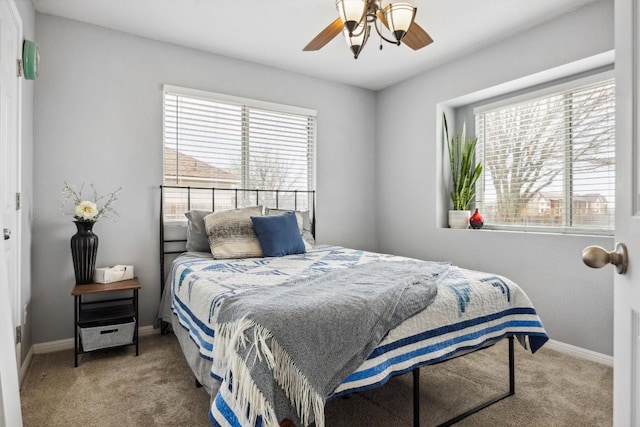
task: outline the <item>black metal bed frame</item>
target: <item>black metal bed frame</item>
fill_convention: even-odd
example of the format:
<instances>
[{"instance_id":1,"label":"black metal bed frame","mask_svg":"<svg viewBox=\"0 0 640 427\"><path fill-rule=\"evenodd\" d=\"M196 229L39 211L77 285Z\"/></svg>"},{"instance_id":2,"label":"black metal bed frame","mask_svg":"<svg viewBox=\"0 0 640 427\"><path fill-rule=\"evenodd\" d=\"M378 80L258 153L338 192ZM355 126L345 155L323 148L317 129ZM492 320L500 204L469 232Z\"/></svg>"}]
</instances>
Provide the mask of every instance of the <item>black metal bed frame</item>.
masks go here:
<instances>
[{"instance_id":1,"label":"black metal bed frame","mask_svg":"<svg viewBox=\"0 0 640 427\"><path fill-rule=\"evenodd\" d=\"M514 342L514 336L508 334L508 355L509 385L508 391L497 395L484 402L479 404L468 410L438 425L437 427L446 427L455 424L471 415L476 413L493 404L515 394L515 365ZM420 387L419 376L420 366L412 370L413 390L413 427L420 427ZM489 347L483 347L471 352L480 351ZM447 359L438 363L442 363L453 359ZM424 366L429 366L429 364L425 364Z\"/></svg>"},{"instance_id":2,"label":"black metal bed frame","mask_svg":"<svg viewBox=\"0 0 640 427\"><path fill-rule=\"evenodd\" d=\"M257 206L259 203L261 193L275 193L276 204L275 209L279 209L279 194L294 193L294 210L297 210L298 194L306 194L311 196L310 209L312 213L310 217L311 221L311 231L315 238L316 217L315 198L315 191L291 190L230 189L226 188L160 185L160 253L161 296L164 290L165 280L165 259L166 255L181 253L185 250L166 250L166 244L186 243L186 239L165 239L164 225L164 195L165 189L178 189L187 191L187 210L191 210L191 190L211 190L211 198L212 211L215 211L215 192L233 192L235 201L235 208L240 207L238 203L238 194L255 194ZM515 368L514 335L507 335L508 343L508 357L509 387L508 391L501 393L438 425L437 427L444 427L451 426L493 404L515 394ZM425 363L412 369L413 427L420 427L420 367L434 365L433 363ZM442 363L467 354L485 349L502 339L501 338L492 344L436 363ZM168 325L163 324L160 329L164 335L168 330Z\"/></svg>"},{"instance_id":3,"label":"black metal bed frame","mask_svg":"<svg viewBox=\"0 0 640 427\"><path fill-rule=\"evenodd\" d=\"M184 253L184 250L166 250L166 244L186 243L186 239L165 239L164 204L165 189L172 189L181 190L186 192L187 211L191 210L192 190L211 191L211 203L212 211L216 211L216 194L223 193L231 194L234 199L234 208L242 207L239 203L239 196L255 195L255 204L260 205L260 195L265 194L270 194L275 196L275 205L269 208L280 209L280 195L293 195L294 201L293 210L298 210L298 195L307 195L311 199L308 207L310 211L311 229L311 233L315 237L316 212L315 205L315 191L311 190L279 190L249 189L206 187L183 186L171 185L160 185L160 211L159 218L160 252L161 296L164 290L165 280L165 255ZM292 207L286 207L288 210Z\"/></svg>"}]
</instances>

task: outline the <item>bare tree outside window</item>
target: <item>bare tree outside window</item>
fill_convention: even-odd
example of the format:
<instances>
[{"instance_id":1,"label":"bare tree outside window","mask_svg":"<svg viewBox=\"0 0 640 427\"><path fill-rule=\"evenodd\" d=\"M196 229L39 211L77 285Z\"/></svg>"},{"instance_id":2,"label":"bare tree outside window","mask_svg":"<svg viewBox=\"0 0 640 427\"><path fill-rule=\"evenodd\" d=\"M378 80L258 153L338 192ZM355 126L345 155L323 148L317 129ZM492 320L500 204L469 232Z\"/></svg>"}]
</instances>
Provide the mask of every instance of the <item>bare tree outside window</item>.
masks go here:
<instances>
[{"instance_id":1,"label":"bare tree outside window","mask_svg":"<svg viewBox=\"0 0 640 427\"><path fill-rule=\"evenodd\" d=\"M478 205L483 212L485 223L500 226L577 228L612 230L615 205L614 195L615 139L615 85L612 79L607 81L476 114L476 131L479 137L478 156L485 166L485 173L478 190Z\"/></svg>"},{"instance_id":2,"label":"bare tree outside window","mask_svg":"<svg viewBox=\"0 0 640 427\"><path fill-rule=\"evenodd\" d=\"M246 172L243 172L243 165L239 163L233 166L233 173L239 176L245 175L247 177L245 185L241 185L242 188L265 190L279 190L277 202L275 193L272 192L261 194L260 203L265 205L274 206L281 206L293 209L293 205L297 204L294 198L295 190L302 191L307 191L308 185L308 178L305 173L299 173L294 163L282 157L276 150L271 149L256 156L250 155ZM247 194L246 198L252 198L251 194ZM302 199L297 200L301 207Z\"/></svg>"},{"instance_id":3,"label":"bare tree outside window","mask_svg":"<svg viewBox=\"0 0 640 427\"><path fill-rule=\"evenodd\" d=\"M279 189L286 190L291 189L296 185L295 177L290 176L288 163L279 157L277 153L270 151L263 155L260 159L250 159L249 164L249 180L248 188L267 189Z\"/></svg>"}]
</instances>

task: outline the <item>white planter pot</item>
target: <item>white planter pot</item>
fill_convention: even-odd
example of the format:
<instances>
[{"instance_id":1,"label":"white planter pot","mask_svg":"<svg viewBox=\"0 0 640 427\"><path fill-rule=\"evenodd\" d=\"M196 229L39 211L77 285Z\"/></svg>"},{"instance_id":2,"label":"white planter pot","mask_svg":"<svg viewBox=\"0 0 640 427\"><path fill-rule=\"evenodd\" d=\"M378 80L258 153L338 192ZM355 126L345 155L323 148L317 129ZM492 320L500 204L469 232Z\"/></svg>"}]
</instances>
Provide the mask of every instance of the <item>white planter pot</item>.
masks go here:
<instances>
[{"instance_id":1,"label":"white planter pot","mask_svg":"<svg viewBox=\"0 0 640 427\"><path fill-rule=\"evenodd\" d=\"M449 210L448 222L450 228L459 229L467 229L469 226L470 211L468 210L463 211L457 210Z\"/></svg>"}]
</instances>

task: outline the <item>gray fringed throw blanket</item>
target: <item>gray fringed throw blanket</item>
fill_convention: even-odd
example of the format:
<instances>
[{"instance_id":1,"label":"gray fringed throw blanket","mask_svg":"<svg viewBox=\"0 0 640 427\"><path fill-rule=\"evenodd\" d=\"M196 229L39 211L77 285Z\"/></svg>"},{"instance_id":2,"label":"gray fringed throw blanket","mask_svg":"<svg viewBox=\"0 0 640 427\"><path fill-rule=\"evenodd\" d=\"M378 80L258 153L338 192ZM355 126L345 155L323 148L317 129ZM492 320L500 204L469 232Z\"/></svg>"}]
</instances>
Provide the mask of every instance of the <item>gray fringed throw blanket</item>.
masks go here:
<instances>
[{"instance_id":1,"label":"gray fringed throw blanket","mask_svg":"<svg viewBox=\"0 0 640 427\"><path fill-rule=\"evenodd\" d=\"M278 426L278 419L291 412L292 407L303 426L315 421L318 427L324 427L324 403L326 398L345 378L361 364L391 329L428 306L435 298L438 284L449 270L449 264L417 261L398 262L382 260L305 279L294 280L277 286L254 289L224 298L214 310L214 373L224 379L219 392L239 418L247 417L245 422L253 427L260 416L264 426ZM289 402L274 398L274 381L284 392ZM284 402L291 407L284 409L280 408Z\"/></svg>"}]
</instances>

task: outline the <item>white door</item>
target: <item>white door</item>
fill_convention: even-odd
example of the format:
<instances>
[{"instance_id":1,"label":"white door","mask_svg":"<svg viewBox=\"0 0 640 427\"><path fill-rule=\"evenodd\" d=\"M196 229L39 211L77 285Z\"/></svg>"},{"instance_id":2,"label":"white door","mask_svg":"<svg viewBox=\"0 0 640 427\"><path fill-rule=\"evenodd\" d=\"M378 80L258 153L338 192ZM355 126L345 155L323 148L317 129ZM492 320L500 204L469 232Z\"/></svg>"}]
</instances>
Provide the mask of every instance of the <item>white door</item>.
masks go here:
<instances>
[{"instance_id":1,"label":"white door","mask_svg":"<svg viewBox=\"0 0 640 427\"><path fill-rule=\"evenodd\" d=\"M15 355L10 351L0 351L0 427L17 427L22 426L22 419L17 365ZM4 349L13 347L14 338L9 300L4 298L0 298L0 348ZM0 285L8 282L6 257L4 251L0 251ZM0 214L0 230L3 226L3 219ZM5 0L0 0L0 7L5 2ZM2 14L0 12L0 24ZM0 240L0 246L4 243Z\"/></svg>"},{"instance_id":2,"label":"white door","mask_svg":"<svg viewBox=\"0 0 640 427\"><path fill-rule=\"evenodd\" d=\"M14 0L0 0L0 227L2 238L0 238L0 295L8 297L0 297L0 347L4 349L14 347L16 326L21 325L19 273L19 262L20 245L19 232L20 222L16 204L16 194L19 190L20 140L20 91L17 73L17 61L22 32L20 19ZM15 346L15 352L0 351L0 425L11 426L21 426L22 422L18 378L18 367L20 363L20 345Z\"/></svg>"},{"instance_id":3,"label":"white door","mask_svg":"<svg viewBox=\"0 0 640 427\"><path fill-rule=\"evenodd\" d=\"M8 281L0 289L1 294L8 296L11 308L13 332L21 323L19 274L20 232L20 222L16 196L19 190L20 156L20 143L19 134L20 112L19 79L17 75L17 60L19 56L19 46L21 39L21 21L13 0L0 0L0 215L2 215L3 225L2 231L3 243L0 248L4 253L6 264ZM19 342L15 349L18 365L21 360Z\"/></svg>"},{"instance_id":4,"label":"white door","mask_svg":"<svg viewBox=\"0 0 640 427\"><path fill-rule=\"evenodd\" d=\"M616 98L616 241L626 243L630 260L627 274L615 274L614 285L614 426L625 426L640 427L640 161L639 138L640 124L640 0L615 0Z\"/></svg>"},{"instance_id":5,"label":"white door","mask_svg":"<svg viewBox=\"0 0 640 427\"><path fill-rule=\"evenodd\" d=\"M628 267L625 274L615 274L614 287L614 427L640 427L640 0L615 0L615 61L616 83L616 217L615 234L617 251L611 255L588 248L597 266L601 266L607 262L621 264L628 253ZM622 250L622 243L626 246L627 252Z\"/></svg>"}]
</instances>

